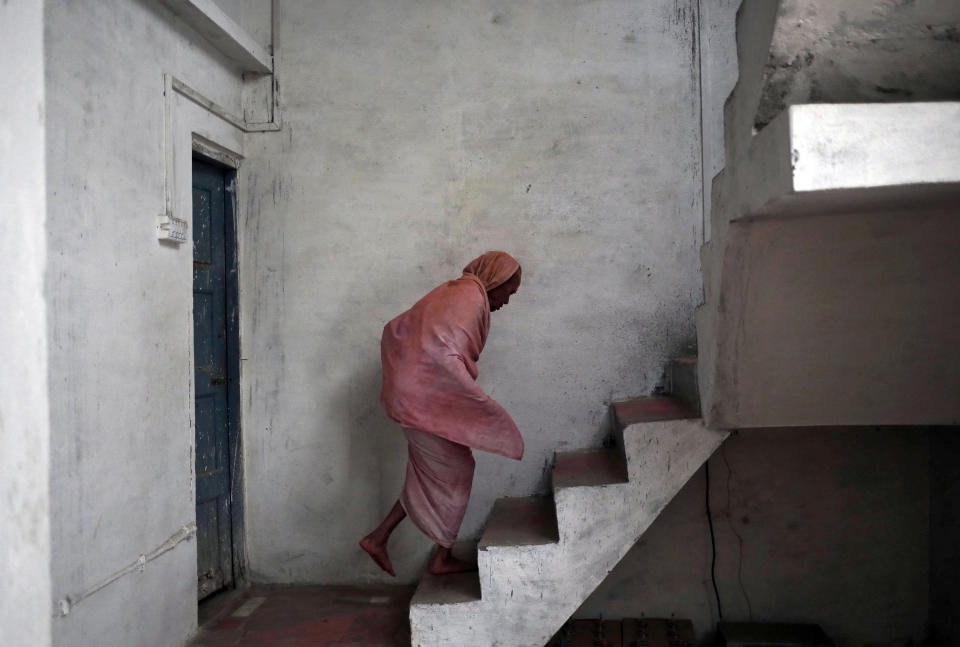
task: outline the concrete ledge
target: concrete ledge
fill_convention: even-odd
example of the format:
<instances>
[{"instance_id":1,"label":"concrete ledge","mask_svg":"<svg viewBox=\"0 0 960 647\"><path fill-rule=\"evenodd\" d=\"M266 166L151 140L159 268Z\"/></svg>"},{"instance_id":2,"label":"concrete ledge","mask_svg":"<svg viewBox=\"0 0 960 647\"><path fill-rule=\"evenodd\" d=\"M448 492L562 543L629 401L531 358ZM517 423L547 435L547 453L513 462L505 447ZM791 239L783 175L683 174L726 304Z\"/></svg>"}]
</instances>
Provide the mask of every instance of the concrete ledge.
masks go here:
<instances>
[{"instance_id":1,"label":"concrete ledge","mask_svg":"<svg viewBox=\"0 0 960 647\"><path fill-rule=\"evenodd\" d=\"M943 209L869 210L812 217L759 219L748 223L735 223L728 229L721 281L708 306L697 310L702 407L708 426L719 428L909 425L956 425L960 420L960 348L955 342L960 319L957 279L960 274L960 221L956 207Z\"/></svg>"},{"instance_id":2,"label":"concrete ledge","mask_svg":"<svg viewBox=\"0 0 960 647\"><path fill-rule=\"evenodd\" d=\"M271 54L257 42L211 0L161 0L159 1L206 39L218 50L241 67L242 71L269 74L273 72L273 63Z\"/></svg>"},{"instance_id":3,"label":"concrete ledge","mask_svg":"<svg viewBox=\"0 0 960 647\"><path fill-rule=\"evenodd\" d=\"M888 104L816 104L791 106L754 138L749 154L749 168L746 175L753 185L737 215L732 220L751 218L908 207L913 209L953 205L960 196L960 102L931 102Z\"/></svg>"}]
</instances>

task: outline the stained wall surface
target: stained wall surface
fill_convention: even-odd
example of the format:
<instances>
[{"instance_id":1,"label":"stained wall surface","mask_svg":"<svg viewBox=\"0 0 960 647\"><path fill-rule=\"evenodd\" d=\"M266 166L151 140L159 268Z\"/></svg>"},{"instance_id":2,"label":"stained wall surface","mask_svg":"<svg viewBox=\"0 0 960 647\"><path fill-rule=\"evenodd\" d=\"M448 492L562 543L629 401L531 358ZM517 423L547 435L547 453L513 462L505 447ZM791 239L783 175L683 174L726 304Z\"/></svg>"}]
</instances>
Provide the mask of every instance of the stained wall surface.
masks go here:
<instances>
[{"instance_id":1,"label":"stained wall surface","mask_svg":"<svg viewBox=\"0 0 960 647\"><path fill-rule=\"evenodd\" d=\"M355 544L395 502L404 478L405 440L380 407L379 335L384 324L486 249L507 249L524 267L524 282L511 304L493 316L492 333L480 363L480 384L514 416L527 442L522 463L481 454L462 536L477 535L496 497L546 489L546 468L555 450L599 444L606 431L606 404L614 397L648 393L657 385L666 360L693 339L693 309L700 300L697 252L701 240L700 117L693 2L534 3L356 2L343 1L281 4L279 44L284 130L280 137L253 134L247 141L249 159L241 174L243 224L244 383L249 551L253 576L266 581L374 582L384 577ZM401 580L412 581L423 563L430 544L407 522L391 543Z\"/></svg>"},{"instance_id":2,"label":"stained wall surface","mask_svg":"<svg viewBox=\"0 0 960 647\"><path fill-rule=\"evenodd\" d=\"M925 428L834 428L750 429L734 434L709 461L711 509L716 539L716 575L724 621L807 622L820 624L839 647L917 645L926 637L928 599L930 520L930 443ZM711 636L719 618L711 577L711 544L706 512L706 477L702 468L575 615L579 617L676 617L692 619L702 642ZM946 542L941 542L943 565L956 563ZM946 577L936 590L948 595L954 581ZM949 619L939 618L946 629Z\"/></svg>"},{"instance_id":3,"label":"stained wall surface","mask_svg":"<svg viewBox=\"0 0 960 647\"><path fill-rule=\"evenodd\" d=\"M14 0L0 5L0 59L6 63L4 86L17 90L0 92L0 237L0 303L4 304L0 321L0 338L3 342L3 360L0 364L0 584L0 639L7 647L50 647L49 419L48 414L46 309L43 297L44 270L46 265L44 135L46 109L43 76L43 13L41 4L30 0Z\"/></svg>"},{"instance_id":4,"label":"stained wall surface","mask_svg":"<svg viewBox=\"0 0 960 647\"><path fill-rule=\"evenodd\" d=\"M53 1L45 3L48 208L46 290L48 313L51 439L52 597L45 608L57 614L52 623L55 646L166 647L182 644L196 627L196 544L188 540L84 599L83 594L163 543L194 520L192 397L192 246L169 247L157 241L157 222L165 207L164 73L174 74L233 111L239 111L239 74L158 3L123 0L95 0L88 2ZM176 205L178 215L189 209L190 131L176 144L186 162L175 171L183 201Z\"/></svg>"}]
</instances>

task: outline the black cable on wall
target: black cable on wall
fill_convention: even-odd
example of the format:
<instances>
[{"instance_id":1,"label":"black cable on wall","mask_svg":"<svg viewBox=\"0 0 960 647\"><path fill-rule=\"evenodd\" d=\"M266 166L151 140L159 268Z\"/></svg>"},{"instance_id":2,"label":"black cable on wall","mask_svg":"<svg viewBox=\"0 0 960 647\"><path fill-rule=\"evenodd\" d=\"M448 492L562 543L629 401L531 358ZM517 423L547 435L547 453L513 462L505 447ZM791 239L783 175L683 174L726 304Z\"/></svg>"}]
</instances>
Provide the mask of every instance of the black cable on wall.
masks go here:
<instances>
[{"instance_id":1,"label":"black cable on wall","mask_svg":"<svg viewBox=\"0 0 960 647\"><path fill-rule=\"evenodd\" d=\"M705 464L706 492L706 512L710 534L711 548L712 552L711 565L711 578L716 600L719 619L723 619L721 603L717 585L716 572L716 560L717 554L715 536L710 503L710 483L709 458Z\"/></svg>"}]
</instances>

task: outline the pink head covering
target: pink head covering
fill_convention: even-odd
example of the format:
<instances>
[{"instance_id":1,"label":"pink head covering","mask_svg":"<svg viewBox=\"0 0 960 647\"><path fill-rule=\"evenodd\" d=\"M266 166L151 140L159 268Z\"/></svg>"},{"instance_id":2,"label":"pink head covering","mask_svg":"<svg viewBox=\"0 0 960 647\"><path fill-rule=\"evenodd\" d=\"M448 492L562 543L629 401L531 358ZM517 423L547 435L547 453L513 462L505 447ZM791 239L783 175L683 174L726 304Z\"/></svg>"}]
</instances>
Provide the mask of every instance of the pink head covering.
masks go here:
<instances>
[{"instance_id":1,"label":"pink head covering","mask_svg":"<svg viewBox=\"0 0 960 647\"><path fill-rule=\"evenodd\" d=\"M508 253L493 251L482 255L467 265L461 278L440 285L384 327L381 345L383 380L381 399L389 416L404 426L433 434L462 445L519 459L523 456L523 440L515 423L501 405L487 395L476 383L478 372L476 363L484 346L490 323L490 312L487 292L509 280L521 267Z\"/></svg>"},{"instance_id":2,"label":"pink head covering","mask_svg":"<svg viewBox=\"0 0 960 647\"><path fill-rule=\"evenodd\" d=\"M475 275L483 285L484 289L489 292L510 279L521 267L518 261L504 251L489 251L473 260L464 268L463 273Z\"/></svg>"}]
</instances>

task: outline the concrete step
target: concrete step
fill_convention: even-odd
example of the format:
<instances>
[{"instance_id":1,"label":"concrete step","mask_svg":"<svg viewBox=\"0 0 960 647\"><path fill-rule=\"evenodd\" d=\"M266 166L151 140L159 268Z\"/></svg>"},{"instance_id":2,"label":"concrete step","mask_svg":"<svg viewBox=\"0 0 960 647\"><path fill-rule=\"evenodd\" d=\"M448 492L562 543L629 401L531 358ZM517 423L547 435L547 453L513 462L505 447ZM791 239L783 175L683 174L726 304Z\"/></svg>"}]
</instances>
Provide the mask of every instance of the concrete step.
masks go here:
<instances>
[{"instance_id":1,"label":"concrete step","mask_svg":"<svg viewBox=\"0 0 960 647\"><path fill-rule=\"evenodd\" d=\"M674 358L669 364L669 393L699 415L700 411L700 397L698 389L698 372L697 356Z\"/></svg>"},{"instance_id":2,"label":"concrete step","mask_svg":"<svg viewBox=\"0 0 960 647\"><path fill-rule=\"evenodd\" d=\"M616 421L621 428L640 423L670 420L680 420L698 418L700 414L678 399L670 396L647 396L617 401L611 404Z\"/></svg>"},{"instance_id":3,"label":"concrete step","mask_svg":"<svg viewBox=\"0 0 960 647\"><path fill-rule=\"evenodd\" d=\"M627 482L626 462L621 452L614 449L590 449L560 452L555 453L555 463L552 474L552 480L554 492L563 488L601 486Z\"/></svg>"},{"instance_id":4,"label":"concrete step","mask_svg":"<svg viewBox=\"0 0 960 647\"><path fill-rule=\"evenodd\" d=\"M443 575L433 575L426 572L422 575L417 589L410 604L421 605L442 605L466 603L480 601L481 595L479 577L476 571Z\"/></svg>"},{"instance_id":5,"label":"concrete step","mask_svg":"<svg viewBox=\"0 0 960 647\"><path fill-rule=\"evenodd\" d=\"M556 513L552 497L506 497L498 499L495 503L488 523L478 546L481 551L493 548L550 544L558 542L558 535Z\"/></svg>"},{"instance_id":6,"label":"concrete step","mask_svg":"<svg viewBox=\"0 0 960 647\"><path fill-rule=\"evenodd\" d=\"M745 201L731 220L833 213L906 209L913 211L931 207L950 208L960 196L960 102L812 104L790 106L753 138L743 177L751 178L750 191L745 194Z\"/></svg>"},{"instance_id":7,"label":"concrete step","mask_svg":"<svg viewBox=\"0 0 960 647\"><path fill-rule=\"evenodd\" d=\"M425 568L418 586L410 604L425 605L448 605L475 602L481 600L481 592L478 571L445 575L432 575ZM477 551L477 543L473 541L461 541L454 544L452 551L455 557L468 561L476 561Z\"/></svg>"}]
</instances>

